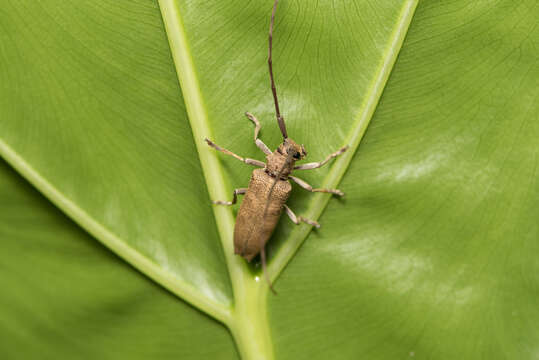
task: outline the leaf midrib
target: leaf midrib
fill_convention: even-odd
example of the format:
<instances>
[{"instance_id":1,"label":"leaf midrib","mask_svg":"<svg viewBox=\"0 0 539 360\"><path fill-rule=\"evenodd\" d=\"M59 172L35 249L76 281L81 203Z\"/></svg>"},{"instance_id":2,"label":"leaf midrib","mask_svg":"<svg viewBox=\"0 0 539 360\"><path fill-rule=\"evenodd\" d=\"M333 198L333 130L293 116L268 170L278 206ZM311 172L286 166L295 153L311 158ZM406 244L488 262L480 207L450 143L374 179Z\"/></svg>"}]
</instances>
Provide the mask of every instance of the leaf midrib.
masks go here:
<instances>
[{"instance_id":1,"label":"leaf midrib","mask_svg":"<svg viewBox=\"0 0 539 360\"><path fill-rule=\"evenodd\" d=\"M101 224L50 183L15 151L0 138L0 154L12 167L76 223L114 252L143 273L179 297L192 304L222 322L228 322L231 315L229 306L218 303L202 294L192 285L178 277L130 246L112 231Z\"/></svg>"},{"instance_id":2,"label":"leaf midrib","mask_svg":"<svg viewBox=\"0 0 539 360\"><path fill-rule=\"evenodd\" d=\"M159 4L162 14L172 54L185 103L187 112L199 158L210 197L216 199L228 197L225 185L223 172L216 155L203 140L207 138L212 138L208 118L188 43L177 4L175 0L159 0ZM233 288L234 298L238 297L239 293L243 293L244 279L249 274L243 261L234 255L232 234L234 227L234 217L231 208L214 206L213 210L226 262Z\"/></svg>"},{"instance_id":3,"label":"leaf midrib","mask_svg":"<svg viewBox=\"0 0 539 360\"><path fill-rule=\"evenodd\" d=\"M336 188L347 170L372 118L397 58L403 43L419 0L408 0L403 7L399 17L399 21L396 25L392 34L391 41L386 50L376 76L369 87L368 93L364 100L346 143L351 148L335 161L322 183L322 188ZM294 229L287 240L273 258L268 267L271 280L275 281L312 230L311 226L303 225ZM318 220L331 198L331 194L315 193L306 212L308 218Z\"/></svg>"},{"instance_id":4,"label":"leaf midrib","mask_svg":"<svg viewBox=\"0 0 539 360\"><path fill-rule=\"evenodd\" d=\"M110 230L97 221L50 183L9 145L0 138L0 155L52 202L78 224L106 246L149 277L176 295L218 320L228 325L234 324L234 309L231 305L217 302L203 294L195 287L160 266L128 244ZM208 148L203 141L204 137L211 137L211 130L190 51L176 1L172 0L158 0L165 24L170 45L201 164L210 196L214 198L226 198L228 194L225 184L224 175L216 154ZM336 187L346 171L358 147L371 119L396 60L415 10L419 0L407 0L404 5L391 42L386 50L386 54L372 83L347 141L351 148L346 154L335 162L323 182L323 187ZM246 294L245 281L253 279L242 258L235 256L233 252L233 238L234 218L231 209L224 207L214 207L213 209L233 289L235 299L241 294ZM309 226L303 225L293 230L288 240L272 260L268 269L273 280L276 279L301 245L311 230ZM329 202L330 196L316 193L307 210L308 216L317 220Z\"/></svg>"},{"instance_id":5,"label":"leaf midrib","mask_svg":"<svg viewBox=\"0 0 539 360\"><path fill-rule=\"evenodd\" d=\"M214 199L227 198L229 193L225 186L226 182L217 154L205 144L203 138L213 138L199 83L179 9L176 0L158 0L161 10L173 57L196 147L210 197ZM367 94L361 106L356 120L347 139L351 149L335 162L323 182L323 187L328 188L336 187L344 175L366 131L394 65L417 6L419 0L407 0L403 5L398 22L395 27L390 41ZM249 291L246 282L254 281L253 276L247 269L245 261L240 257L234 255L233 246L234 217L231 208L213 206L214 214L232 284L235 301L244 298ZM268 269L272 282L276 279L297 251L311 230L311 226L303 225L293 230L289 238L269 263ZM327 194L315 193L307 211L308 218L318 219L327 205L331 196ZM266 296L268 289L265 285L261 291L265 292L260 296ZM232 328L236 325L234 319L228 325ZM234 318L235 309L231 309ZM259 310L265 313L265 308Z\"/></svg>"}]
</instances>

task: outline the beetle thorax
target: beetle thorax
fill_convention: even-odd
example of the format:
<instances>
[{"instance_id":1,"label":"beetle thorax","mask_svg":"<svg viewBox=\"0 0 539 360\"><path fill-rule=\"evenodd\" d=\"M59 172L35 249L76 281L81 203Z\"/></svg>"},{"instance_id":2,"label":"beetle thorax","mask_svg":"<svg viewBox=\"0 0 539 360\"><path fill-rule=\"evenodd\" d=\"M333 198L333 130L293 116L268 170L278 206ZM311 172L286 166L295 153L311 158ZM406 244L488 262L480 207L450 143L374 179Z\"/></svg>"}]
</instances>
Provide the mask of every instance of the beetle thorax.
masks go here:
<instances>
[{"instance_id":1,"label":"beetle thorax","mask_svg":"<svg viewBox=\"0 0 539 360\"><path fill-rule=\"evenodd\" d=\"M267 161L265 171L271 176L280 178L286 180L291 173L294 167L296 161L303 159L307 154L303 145L299 145L289 138L286 138L282 144L272 153L266 156Z\"/></svg>"}]
</instances>

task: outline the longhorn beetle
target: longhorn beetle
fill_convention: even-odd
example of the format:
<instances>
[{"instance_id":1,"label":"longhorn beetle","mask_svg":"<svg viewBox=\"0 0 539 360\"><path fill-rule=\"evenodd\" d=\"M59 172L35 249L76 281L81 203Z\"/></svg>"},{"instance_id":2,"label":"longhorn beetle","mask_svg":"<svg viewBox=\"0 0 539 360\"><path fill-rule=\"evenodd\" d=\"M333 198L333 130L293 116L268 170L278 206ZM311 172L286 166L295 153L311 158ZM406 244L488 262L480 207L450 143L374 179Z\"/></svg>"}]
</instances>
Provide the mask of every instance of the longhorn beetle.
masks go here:
<instances>
[{"instance_id":1,"label":"longhorn beetle","mask_svg":"<svg viewBox=\"0 0 539 360\"><path fill-rule=\"evenodd\" d=\"M255 124L254 137L255 144L266 154L267 163L248 158L244 158L218 145L206 138L207 144L217 150L233 157L247 164L262 167L253 171L248 188L234 189L232 201L211 201L217 205L232 205L236 203L238 195L245 195L237 216L234 232L234 243L235 253L243 257L249 262L260 253L263 271L270 288L275 294L266 271L265 245L277 225L283 208L292 221L298 226L302 221L319 229L319 223L300 216L296 216L286 203L292 189L289 179L308 191L330 193L343 197L344 193L336 189L321 189L315 188L299 178L291 175L293 170L306 170L319 168L334 158L346 151L348 147L344 147L326 157L323 161L296 165L295 162L304 158L307 154L303 145L299 145L288 137L283 117L280 113L272 66L272 41L275 13L279 0L275 0L270 20L268 62L270 79L276 114L278 124L283 137L283 142L273 153L258 137L261 126L255 116L248 112L244 114Z\"/></svg>"}]
</instances>

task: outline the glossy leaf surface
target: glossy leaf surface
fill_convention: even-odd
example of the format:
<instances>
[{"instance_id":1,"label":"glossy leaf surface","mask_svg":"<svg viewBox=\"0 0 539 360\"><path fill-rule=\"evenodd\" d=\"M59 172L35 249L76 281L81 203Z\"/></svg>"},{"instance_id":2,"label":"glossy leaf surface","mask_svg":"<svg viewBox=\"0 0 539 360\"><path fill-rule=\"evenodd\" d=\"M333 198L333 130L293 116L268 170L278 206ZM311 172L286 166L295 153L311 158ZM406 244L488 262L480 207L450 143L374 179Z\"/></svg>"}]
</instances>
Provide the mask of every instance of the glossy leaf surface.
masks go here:
<instances>
[{"instance_id":1,"label":"glossy leaf surface","mask_svg":"<svg viewBox=\"0 0 539 360\"><path fill-rule=\"evenodd\" d=\"M236 358L234 346L224 327L181 301L134 269L98 243L52 205L1 160L0 168L0 285L3 289L0 298L2 313L0 320L0 352L3 359L111 359L126 358L133 359L166 358L197 359L201 358L222 359Z\"/></svg>"},{"instance_id":2,"label":"glossy leaf surface","mask_svg":"<svg viewBox=\"0 0 539 360\"><path fill-rule=\"evenodd\" d=\"M230 255L231 209L212 209L209 198L229 198L233 188L245 186L251 169L233 159L212 153L202 142L204 135L244 156L262 158L252 141L252 126L242 113L251 110L263 123L262 138L272 148L279 142L265 65L267 24L272 1L103 1L75 4L49 0L40 2L8 1L0 15L0 152L14 168L94 238L85 234L3 166L1 241L4 287L12 290L0 300L16 310L2 315L5 347L12 358L25 358L13 349L28 343L26 358L45 351L69 356L78 345L80 357L134 357L127 346L141 346L141 355L165 358L236 358L227 329L197 311L196 307L228 325L243 358L314 359L367 357L375 359L414 358L534 358L539 338L536 299L539 288L537 252L537 123L539 10L535 1L420 1L394 1L310 2L282 1L277 14L274 61L278 89L290 136L306 146L312 162L347 143L353 150L327 168L299 175L316 186L338 186L348 194L342 201L328 199L296 188L290 206L298 213L320 219L323 228L310 234L308 226L295 227L284 217L271 243L270 273L276 279L291 258L275 285L280 295L273 297L255 280L257 269ZM96 243L101 241L153 280L191 303L192 307L158 287ZM94 334L95 348L77 344L77 337L113 327L111 338ZM59 301L33 299L38 292ZM119 299L114 311L107 310L112 299ZM23 253L22 240L28 243L31 255ZM107 345L118 338L117 353ZM39 263L44 273L24 264ZM39 339L42 329L48 329L49 338ZM307 241L292 260L294 253L309 233ZM90 322L76 320L94 314ZM61 289L76 288L75 296ZM135 316L139 296L141 315ZM43 291L46 281L54 285Z\"/></svg>"},{"instance_id":3,"label":"glossy leaf surface","mask_svg":"<svg viewBox=\"0 0 539 360\"><path fill-rule=\"evenodd\" d=\"M477 2L443 1L420 4L395 68L361 147L340 186L349 193L345 204L331 203L320 220L326 228L308 241L284 273L279 285L283 296L271 299L273 333L278 336L279 355L303 359L354 358L358 355L371 359L417 358L422 359L534 359L539 341L537 297L539 293L538 226L539 207L538 146L539 127L537 46L539 37L536 21L539 10L535 2Z\"/></svg>"}]
</instances>

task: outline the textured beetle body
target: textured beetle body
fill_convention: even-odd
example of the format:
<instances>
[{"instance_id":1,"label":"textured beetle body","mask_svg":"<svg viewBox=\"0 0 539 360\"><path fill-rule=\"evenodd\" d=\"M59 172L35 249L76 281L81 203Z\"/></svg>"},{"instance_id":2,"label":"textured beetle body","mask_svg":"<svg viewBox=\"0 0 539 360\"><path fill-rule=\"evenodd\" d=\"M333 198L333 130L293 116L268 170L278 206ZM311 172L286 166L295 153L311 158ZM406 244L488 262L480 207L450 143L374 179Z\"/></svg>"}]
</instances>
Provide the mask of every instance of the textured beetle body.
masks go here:
<instances>
[{"instance_id":1,"label":"textured beetle body","mask_svg":"<svg viewBox=\"0 0 539 360\"><path fill-rule=\"evenodd\" d=\"M255 143L266 155L266 163L256 160L242 157L226 149L219 146L206 138L208 145L247 164L263 167L253 171L251 177L248 188L240 188L234 190L232 201L212 201L217 205L232 205L236 203L238 195L245 195L236 219L234 231L234 245L235 253L250 261L260 253L265 276L271 289L271 282L265 270L265 246L276 226L284 209L292 221L297 225L303 222L318 228L320 226L317 222L300 216L296 216L286 204L292 190L290 179L308 191L329 193L341 196L345 195L338 189L316 189L301 179L291 175L292 171L319 168L335 157L347 150L346 146L331 154L323 161L295 166L296 161L303 159L307 154L303 145L299 145L287 136L273 153L258 137L260 125L257 119L250 113L246 113L247 117L255 123Z\"/></svg>"},{"instance_id":2,"label":"textured beetle body","mask_svg":"<svg viewBox=\"0 0 539 360\"><path fill-rule=\"evenodd\" d=\"M236 204L238 195L245 195L236 219L234 231L234 243L235 253L250 261L260 253L263 271L272 292L271 281L266 271L265 246L272 234L278 222L283 209L295 224L305 223L318 228L319 224L302 216L296 216L286 204L292 189L289 178L307 191L329 193L341 196L345 195L338 189L316 189L301 179L291 175L293 170L307 170L319 168L332 159L346 151L346 146L331 154L323 161L295 166L295 162L302 159L307 155L303 145L299 145L289 138L287 132L284 120L280 112L272 66L272 38L274 19L278 1L275 0L270 22L268 63L271 86L274 102L277 121L284 141L273 153L258 137L260 124L256 117L249 113L244 114L255 124L254 137L255 143L266 155L266 163L253 159L242 157L218 145L206 138L207 144L217 150L233 157L247 164L262 167L253 171L248 188L239 188L234 190L232 201L212 201L217 205L231 205Z\"/></svg>"},{"instance_id":3,"label":"textured beetle body","mask_svg":"<svg viewBox=\"0 0 539 360\"><path fill-rule=\"evenodd\" d=\"M247 192L240 207L236 220L234 231L234 241L235 253L244 257L247 261L251 261L261 250L265 245L271 236L279 220L284 205L288 199L292 189L291 183L287 180L278 179L270 196L270 190L276 179L267 173L265 169L257 169L253 171ZM267 211L265 216L263 210L267 205Z\"/></svg>"},{"instance_id":4,"label":"textured beetle body","mask_svg":"<svg viewBox=\"0 0 539 360\"><path fill-rule=\"evenodd\" d=\"M283 208L291 192L292 188L288 178L294 167L295 161L307 156L304 147L297 144L288 137L273 153L268 153L264 169L258 169L253 171L246 194L237 216L234 233L234 241L235 253L250 261L261 252L274 230L279 220Z\"/></svg>"}]
</instances>

